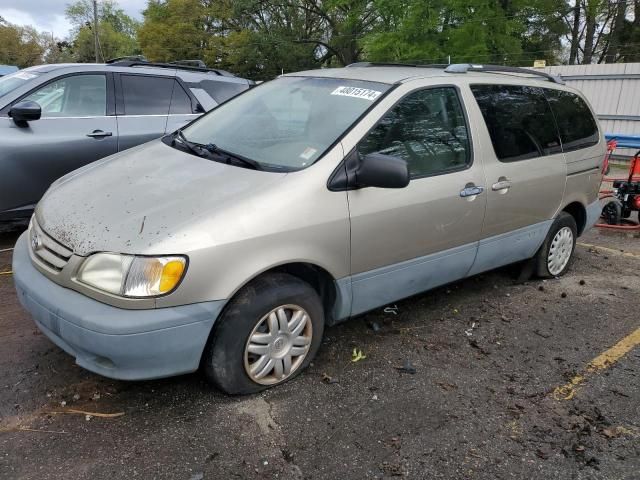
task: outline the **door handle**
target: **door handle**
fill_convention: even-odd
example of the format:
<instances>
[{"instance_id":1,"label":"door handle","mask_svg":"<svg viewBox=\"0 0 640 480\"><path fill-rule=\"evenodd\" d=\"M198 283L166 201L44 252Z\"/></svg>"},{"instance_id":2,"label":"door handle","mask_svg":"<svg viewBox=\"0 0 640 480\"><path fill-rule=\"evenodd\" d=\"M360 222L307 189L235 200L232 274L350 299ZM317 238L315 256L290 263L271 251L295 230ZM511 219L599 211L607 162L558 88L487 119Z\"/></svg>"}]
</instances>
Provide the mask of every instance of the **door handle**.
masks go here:
<instances>
[{"instance_id":1,"label":"door handle","mask_svg":"<svg viewBox=\"0 0 640 480\"><path fill-rule=\"evenodd\" d=\"M94 130L93 132L86 134L87 137L96 138L112 137L112 132L105 132L101 130Z\"/></svg>"},{"instance_id":2,"label":"door handle","mask_svg":"<svg viewBox=\"0 0 640 480\"><path fill-rule=\"evenodd\" d=\"M506 193L506 192L512 185L511 181L508 180L503 177L501 177L498 181L492 185L492 190L495 191L505 191L501 193Z\"/></svg>"},{"instance_id":3,"label":"door handle","mask_svg":"<svg viewBox=\"0 0 640 480\"><path fill-rule=\"evenodd\" d=\"M473 199L468 197L475 197L480 194L484 191L484 188L480 186L476 186L472 184L467 184L464 189L460 191L460 197L464 198Z\"/></svg>"}]
</instances>

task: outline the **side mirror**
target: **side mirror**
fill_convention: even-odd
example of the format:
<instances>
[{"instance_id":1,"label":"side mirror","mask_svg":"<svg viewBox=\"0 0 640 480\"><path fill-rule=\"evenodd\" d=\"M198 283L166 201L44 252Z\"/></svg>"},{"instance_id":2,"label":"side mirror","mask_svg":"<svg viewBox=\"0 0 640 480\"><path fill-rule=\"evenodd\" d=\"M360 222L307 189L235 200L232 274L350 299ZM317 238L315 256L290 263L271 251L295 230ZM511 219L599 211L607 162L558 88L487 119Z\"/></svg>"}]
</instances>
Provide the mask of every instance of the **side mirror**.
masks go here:
<instances>
[{"instance_id":1,"label":"side mirror","mask_svg":"<svg viewBox=\"0 0 640 480\"><path fill-rule=\"evenodd\" d=\"M355 176L357 187L404 188L409 184L410 179L408 166L405 160L397 157L376 153L372 153L359 158L359 164L355 172Z\"/></svg>"},{"instance_id":2,"label":"side mirror","mask_svg":"<svg viewBox=\"0 0 640 480\"><path fill-rule=\"evenodd\" d=\"M31 101L24 101L16 104L9 109L9 115L19 127L27 127L27 122L41 119L41 107L37 102Z\"/></svg>"}]
</instances>

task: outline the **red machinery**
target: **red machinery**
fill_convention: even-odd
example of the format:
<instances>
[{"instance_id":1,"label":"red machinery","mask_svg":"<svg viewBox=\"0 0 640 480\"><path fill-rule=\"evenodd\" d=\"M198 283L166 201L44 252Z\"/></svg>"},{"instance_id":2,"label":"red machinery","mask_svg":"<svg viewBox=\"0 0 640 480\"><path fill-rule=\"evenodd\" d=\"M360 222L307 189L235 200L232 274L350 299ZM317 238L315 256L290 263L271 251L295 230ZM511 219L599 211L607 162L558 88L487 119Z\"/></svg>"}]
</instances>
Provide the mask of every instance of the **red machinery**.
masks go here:
<instances>
[{"instance_id":1,"label":"red machinery","mask_svg":"<svg viewBox=\"0 0 640 480\"><path fill-rule=\"evenodd\" d=\"M635 222L630 219L632 212L638 212L640 221L640 151L638 151L632 159L627 177L623 178L618 178L604 177L603 182L613 182L613 188L609 190L600 190L600 199L611 199L604 205L601 217L606 223L597 223L596 227L623 230L640 231L640 223ZM603 165L603 173L608 173L609 169L609 160L613 152L617 147L617 141L614 138L607 143L607 151Z\"/></svg>"}]
</instances>

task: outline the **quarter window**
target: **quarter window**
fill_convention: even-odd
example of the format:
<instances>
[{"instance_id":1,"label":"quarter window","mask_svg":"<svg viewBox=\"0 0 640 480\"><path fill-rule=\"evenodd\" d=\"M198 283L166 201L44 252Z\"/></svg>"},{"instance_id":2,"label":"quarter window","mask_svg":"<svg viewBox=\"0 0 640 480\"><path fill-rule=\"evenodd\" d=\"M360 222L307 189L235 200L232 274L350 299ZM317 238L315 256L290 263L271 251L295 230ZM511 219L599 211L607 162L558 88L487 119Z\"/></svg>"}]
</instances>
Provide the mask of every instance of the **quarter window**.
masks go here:
<instances>
[{"instance_id":1,"label":"quarter window","mask_svg":"<svg viewBox=\"0 0 640 480\"><path fill-rule=\"evenodd\" d=\"M410 94L393 107L359 144L358 151L361 156L371 153L379 153L398 157L407 161L411 178L440 174L463 168L470 162L470 153L468 132L459 98L454 88L447 87L421 90Z\"/></svg>"},{"instance_id":2,"label":"quarter window","mask_svg":"<svg viewBox=\"0 0 640 480\"><path fill-rule=\"evenodd\" d=\"M471 89L478 103L487 127L497 157L500 161L507 162L529 159L562 152L554 117L541 88L526 86L496 85L472 85Z\"/></svg>"},{"instance_id":3,"label":"quarter window","mask_svg":"<svg viewBox=\"0 0 640 480\"><path fill-rule=\"evenodd\" d=\"M189 114L193 113L191 99L182 87L178 82L174 82L173 93L171 99L170 114Z\"/></svg>"},{"instance_id":4,"label":"quarter window","mask_svg":"<svg viewBox=\"0 0 640 480\"><path fill-rule=\"evenodd\" d=\"M124 115L167 115L169 111L173 88L174 79L167 78L137 75L121 75L121 80L124 102Z\"/></svg>"},{"instance_id":5,"label":"quarter window","mask_svg":"<svg viewBox=\"0 0 640 480\"><path fill-rule=\"evenodd\" d=\"M49 83L23 99L36 102L40 105L43 117L75 117L106 116L106 77L102 75L77 75L59 79Z\"/></svg>"},{"instance_id":6,"label":"quarter window","mask_svg":"<svg viewBox=\"0 0 640 480\"><path fill-rule=\"evenodd\" d=\"M573 93L559 90L545 89L544 92L550 104L557 122L563 149L566 151L570 151L588 147L597 144L599 140L599 134L597 125L589 108L581 97Z\"/></svg>"}]
</instances>

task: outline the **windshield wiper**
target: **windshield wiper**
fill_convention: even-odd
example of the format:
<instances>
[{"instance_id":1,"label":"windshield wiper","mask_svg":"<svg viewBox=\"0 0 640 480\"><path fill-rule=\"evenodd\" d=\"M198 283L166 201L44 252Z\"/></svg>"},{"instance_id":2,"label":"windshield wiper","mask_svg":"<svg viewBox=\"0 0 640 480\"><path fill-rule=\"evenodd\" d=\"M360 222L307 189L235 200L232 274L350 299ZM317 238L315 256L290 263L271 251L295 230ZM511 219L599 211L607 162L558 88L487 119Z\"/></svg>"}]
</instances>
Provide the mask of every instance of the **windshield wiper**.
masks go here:
<instances>
[{"instance_id":1,"label":"windshield wiper","mask_svg":"<svg viewBox=\"0 0 640 480\"><path fill-rule=\"evenodd\" d=\"M188 140L180 129L174 133L174 136L172 142L175 146L176 139L179 140L179 143L196 155L200 157L207 158L229 164L233 161L240 163L244 166L257 170L263 170L262 165L256 161L221 149L212 143L206 145Z\"/></svg>"},{"instance_id":2,"label":"windshield wiper","mask_svg":"<svg viewBox=\"0 0 640 480\"><path fill-rule=\"evenodd\" d=\"M235 161L255 170L263 170L262 165L258 162L254 160L229 152L225 150L221 149L214 144L210 144L206 145L199 145L210 153L219 157L223 162L228 164L232 161Z\"/></svg>"},{"instance_id":3,"label":"windshield wiper","mask_svg":"<svg viewBox=\"0 0 640 480\"><path fill-rule=\"evenodd\" d=\"M209 157L207 149L203 151L201 146L199 144L189 141L184 135L181 129L178 129L175 133L172 142L174 146L176 142L176 139L180 141L178 142L185 147L190 151L196 155L200 157Z\"/></svg>"}]
</instances>

